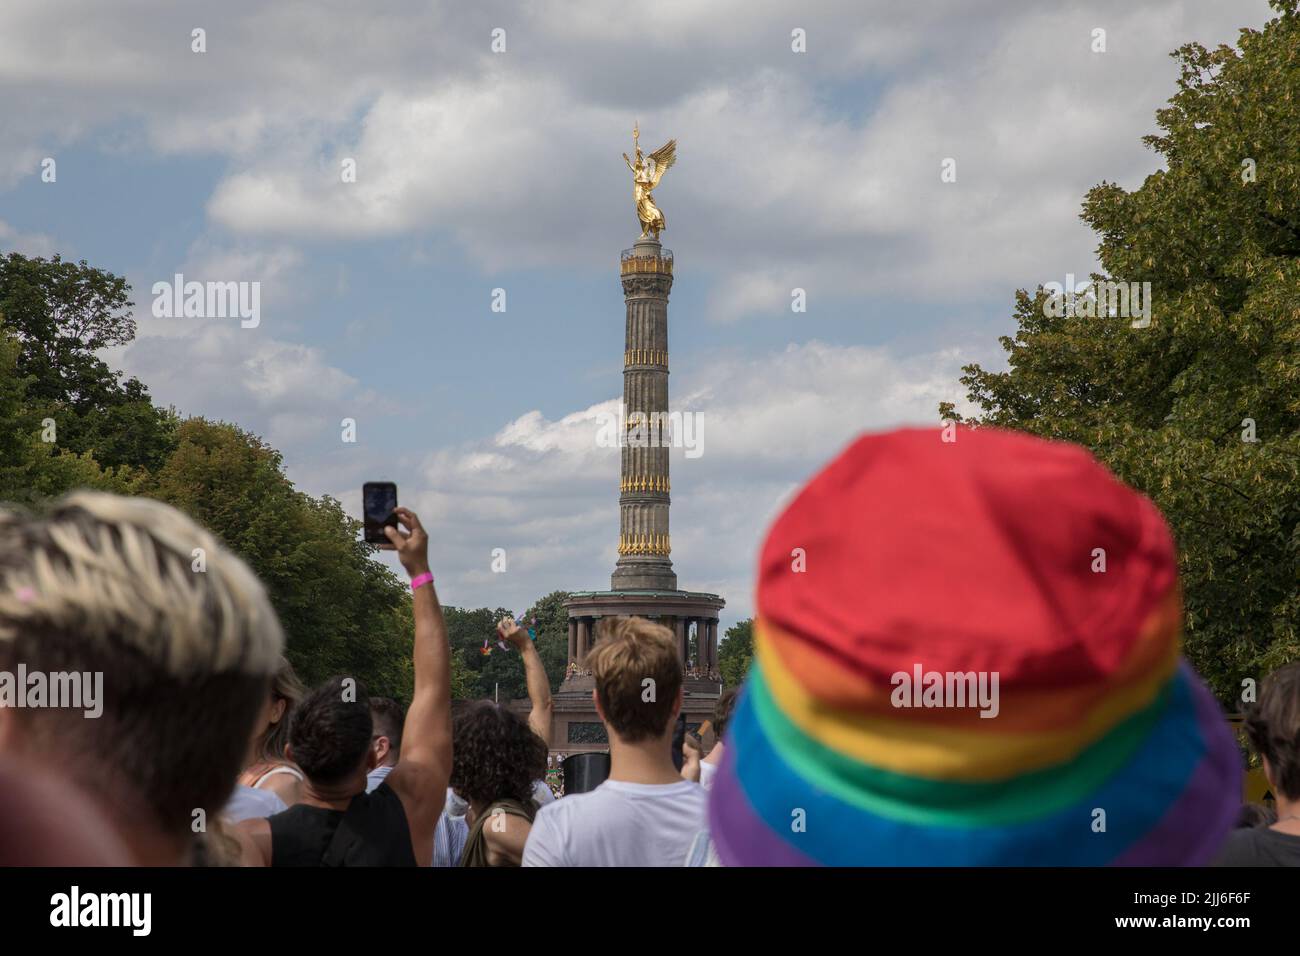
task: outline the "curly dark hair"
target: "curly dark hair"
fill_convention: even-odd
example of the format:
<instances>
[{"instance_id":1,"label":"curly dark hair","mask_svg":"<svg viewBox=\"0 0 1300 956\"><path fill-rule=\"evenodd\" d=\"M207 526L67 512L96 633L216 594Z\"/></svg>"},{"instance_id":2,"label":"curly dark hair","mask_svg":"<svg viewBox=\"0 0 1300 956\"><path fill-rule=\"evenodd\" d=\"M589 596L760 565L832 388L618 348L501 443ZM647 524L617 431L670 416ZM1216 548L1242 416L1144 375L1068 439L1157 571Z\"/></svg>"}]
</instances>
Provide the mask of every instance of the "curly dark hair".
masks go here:
<instances>
[{"instance_id":1,"label":"curly dark hair","mask_svg":"<svg viewBox=\"0 0 1300 956\"><path fill-rule=\"evenodd\" d=\"M532 799L533 784L547 772L547 744L531 730L526 721L514 713L490 701L479 701L462 707L455 715L453 725L453 762L449 784L471 805L486 806L497 800L510 798L526 805Z\"/></svg>"}]
</instances>

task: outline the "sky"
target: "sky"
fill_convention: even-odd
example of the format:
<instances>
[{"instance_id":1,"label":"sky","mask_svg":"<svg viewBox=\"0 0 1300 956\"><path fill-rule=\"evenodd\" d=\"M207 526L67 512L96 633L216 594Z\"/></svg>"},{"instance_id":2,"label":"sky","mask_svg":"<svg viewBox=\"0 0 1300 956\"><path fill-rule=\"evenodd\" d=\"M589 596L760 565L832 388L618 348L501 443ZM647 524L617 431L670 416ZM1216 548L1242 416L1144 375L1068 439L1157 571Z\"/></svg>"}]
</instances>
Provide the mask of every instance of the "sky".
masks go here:
<instances>
[{"instance_id":1,"label":"sky","mask_svg":"<svg viewBox=\"0 0 1300 956\"><path fill-rule=\"evenodd\" d=\"M1178 78L1171 52L1186 42L1231 43L1272 16L1265 0L927 0L750 1L385 3L116 0L6 0L0 7L0 251L80 259L128 278L139 334L103 357L184 414L236 422L282 450L286 473L305 492L334 496L359 517L363 481L392 480L431 533L431 558L444 604L523 609L549 591L605 589L617 557L619 452L597 442L601 421L621 398L624 312L617 257L639 235L627 166L635 122L646 153L676 137L678 159L655 193L676 265L669 311L670 409L698 416L701 455L672 451L672 556L680 587L724 596L723 628L752 614L755 559L767 526L798 487L862 431L938 422L939 401L963 401L962 364L1003 367L997 336L1013 333L1014 291L1096 271L1096 238L1078 216L1085 192L1103 180L1136 189L1160 159L1142 144ZM153 286L180 274L188 281L259 283L259 318L155 316ZM792 310L794 289L803 290L807 311Z\"/></svg>"}]
</instances>

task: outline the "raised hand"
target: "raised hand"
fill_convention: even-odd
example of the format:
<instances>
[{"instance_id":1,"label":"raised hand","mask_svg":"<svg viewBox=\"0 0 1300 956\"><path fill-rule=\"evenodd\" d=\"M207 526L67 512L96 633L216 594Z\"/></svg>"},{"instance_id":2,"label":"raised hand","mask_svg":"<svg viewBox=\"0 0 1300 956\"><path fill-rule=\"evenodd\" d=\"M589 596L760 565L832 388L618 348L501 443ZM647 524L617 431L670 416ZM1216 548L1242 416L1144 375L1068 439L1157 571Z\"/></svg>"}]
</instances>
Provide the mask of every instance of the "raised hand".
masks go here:
<instances>
[{"instance_id":1,"label":"raised hand","mask_svg":"<svg viewBox=\"0 0 1300 956\"><path fill-rule=\"evenodd\" d=\"M401 563L412 578L428 571L428 536L415 513L404 507L399 507L394 510L400 524L406 527L406 531L386 525L383 530L390 543L388 549L395 550Z\"/></svg>"},{"instance_id":2,"label":"raised hand","mask_svg":"<svg viewBox=\"0 0 1300 956\"><path fill-rule=\"evenodd\" d=\"M497 627L498 634L517 649L522 652L530 645L531 641L526 629L519 627L513 619L506 617L501 620Z\"/></svg>"}]
</instances>

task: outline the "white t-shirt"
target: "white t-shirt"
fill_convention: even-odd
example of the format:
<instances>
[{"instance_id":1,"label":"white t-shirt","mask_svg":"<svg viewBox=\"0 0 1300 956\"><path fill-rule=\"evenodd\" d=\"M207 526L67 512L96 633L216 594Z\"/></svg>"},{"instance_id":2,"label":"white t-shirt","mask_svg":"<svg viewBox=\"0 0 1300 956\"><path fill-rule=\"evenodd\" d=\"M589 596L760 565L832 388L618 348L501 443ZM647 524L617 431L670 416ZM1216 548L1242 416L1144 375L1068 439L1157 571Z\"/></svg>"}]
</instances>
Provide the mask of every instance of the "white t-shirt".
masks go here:
<instances>
[{"instance_id":1,"label":"white t-shirt","mask_svg":"<svg viewBox=\"0 0 1300 956\"><path fill-rule=\"evenodd\" d=\"M257 789L238 783L236 789L222 811L222 816L230 823L238 823L248 819L268 817L287 809L287 805L276 793L270 790Z\"/></svg>"},{"instance_id":2,"label":"white t-shirt","mask_svg":"<svg viewBox=\"0 0 1300 956\"><path fill-rule=\"evenodd\" d=\"M684 780L669 784L638 784L608 779L591 792L563 797L539 809L527 839L522 862L523 866L682 866L696 834L705 826L706 792L698 783Z\"/></svg>"},{"instance_id":3,"label":"white t-shirt","mask_svg":"<svg viewBox=\"0 0 1300 956\"><path fill-rule=\"evenodd\" d=\"M710 790L713 784L714 777L718 769L718 765L702 761L700 765L700 771L701 773L699 783L706 790Z\"/></svg>"}]
</instances>

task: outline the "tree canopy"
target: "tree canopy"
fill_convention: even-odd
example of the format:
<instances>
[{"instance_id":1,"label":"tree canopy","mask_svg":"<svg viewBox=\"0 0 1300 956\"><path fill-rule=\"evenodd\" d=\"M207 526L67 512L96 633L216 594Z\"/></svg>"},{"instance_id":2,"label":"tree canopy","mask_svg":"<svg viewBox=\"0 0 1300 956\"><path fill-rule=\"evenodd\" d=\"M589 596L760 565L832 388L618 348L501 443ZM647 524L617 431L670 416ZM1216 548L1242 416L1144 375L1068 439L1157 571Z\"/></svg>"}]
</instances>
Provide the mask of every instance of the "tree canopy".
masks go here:
<instances>
[{"instance_id":1,"label":"tree canopy","mask_svg":"<svg viewBox=\"0 0 1300 956\"><path fill-rule=\"evenodd\" d=\"M155 408L143 383L111 369L98 355L101 349L130 343L136 333L128 287L124 279L81 262L66 262L57 255L48 260L11 253L0 258L0 314L19 347L13 366L14 376L25 381L25 402L36 419L52 418L56 424L59 448L79 455L90 454L102 467L130 466L151 468L160 465L171 449L176 418L171 410Z\"/></svg>"},{"instance_id":2,"label":"tree canopy","mask_svg":"<svg viewBox=\"0 0 1300 956\"><path fill-rule=\"evenodd\" d=\"M444 609L453 654L461 656L466 682L464 697L491 699L498 695L502 702L527 697L525 674L519 655L512 650L502 650L497 646L496 625L504 617L517 617L510 611L502 607L470 609L450 607ZM556 691L564 678L568 649L568 616L562 604L569 598L567 592L555 591L538 600L523 615L525 628L536 617L536 646L550 681L552 691ZM485 640L489 653L483 653Z\"/></svg>"},{"instance_id":3,"label":"tree canopy","mask_svg":"<svg viewBox=\"0 0 1300 956\"><path fill-rule=\"evenodd\" d=\"M718 655L718 666L725 685L736 688L742 684L746 676L753 657L753 618L741 621L727 629L719 646Z\"/></svg>"}]
</instances>

